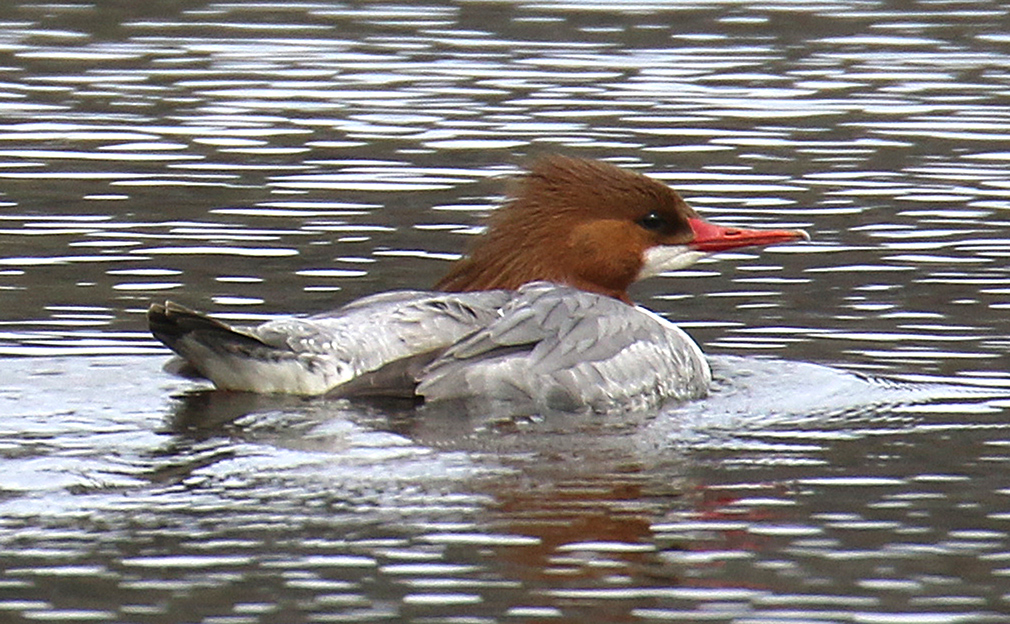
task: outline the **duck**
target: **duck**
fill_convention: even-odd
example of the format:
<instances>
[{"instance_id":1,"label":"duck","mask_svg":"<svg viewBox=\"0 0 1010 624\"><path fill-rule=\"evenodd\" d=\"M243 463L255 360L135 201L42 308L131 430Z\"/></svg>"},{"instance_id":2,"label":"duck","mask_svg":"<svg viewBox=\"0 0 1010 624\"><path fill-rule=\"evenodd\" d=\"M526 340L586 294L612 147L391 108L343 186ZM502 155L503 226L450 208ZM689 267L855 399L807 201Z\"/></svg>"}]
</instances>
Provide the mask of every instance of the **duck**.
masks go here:
<instances>
[{"instance_id":1,"label":"duck","mask_svg":"<svg viewBox=\"0 0 1010 624\"><path fill-rule=\"evenodd\" d=\"M540 156L515 180L506 200L497 208L467 254L457 260L431 290L400 290L370 295L326 312L281 317L255 326L235 326L171 301L151 305L146 316L152 335L177 355L175 368L209 379L218 390L307 396L379 396L412 398L423 403L478 402L541 411L648 409L670 401L687 401L708 395L713 373L700 347L676 324L632 301L627 289L639 280L689 267L701 258L722 251L809 240L807 232L795 229L746 229L707 222L672 188L653 178L603 161L559 155Z\"/></svg>"}]
</instances>

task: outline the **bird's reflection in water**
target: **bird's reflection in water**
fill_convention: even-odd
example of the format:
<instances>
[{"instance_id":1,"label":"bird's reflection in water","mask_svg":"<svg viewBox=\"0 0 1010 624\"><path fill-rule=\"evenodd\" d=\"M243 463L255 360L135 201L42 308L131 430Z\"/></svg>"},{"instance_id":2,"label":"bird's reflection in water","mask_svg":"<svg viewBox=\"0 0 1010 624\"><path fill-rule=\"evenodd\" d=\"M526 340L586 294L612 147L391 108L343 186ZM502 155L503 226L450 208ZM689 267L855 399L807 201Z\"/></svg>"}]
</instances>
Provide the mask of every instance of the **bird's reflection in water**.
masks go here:
<instances>
[{"instance_id":1,"label":"bird's reflection in water","mask_svg":"<svg viewBox=\"0 0 1010 624\"><path fill-rule=\"evenodd\" d=\"M177 403L168 420L169 431L199 439L223 435L229 436L242 435L247 429L247 420L249 416L281 412L297 413L306 416L323 411L338 416L339 412L333 401L322 399L307 400L299 397L283 395L268 395L244 392L234 392L211 389L189 391L176 397Z\"/></svg>"},{"instance_id":2,"label":"bird's reflection in water","mask_svg":"<svg viewBox=\"0 0 1010 624\"><path fill-rule=\"evenodd\" d=\"M193 390L176 397L177 402L167 420L167 428L171 433L197 440L221 437L268 443L283 447L307 450L317 447L310 441L319 431L331 428L334 421L344 421L364 429L395 434L430 449L523 456L535 453L545 456L584 456L589 453L601 452L630 437L656 414L645 412L625 412L618 414L594 414L586 412L536 414L461 403L420 404L410 399L390 398L306 398L213 390Z\"/></svg>"},{"instance_id":3,"label":"bird's reflection in water","mask_svg":"<svg viewBox=\"0 0 1010 624\"><path fill-rule=\"evenodd\" d=\"M637 434L651 414L639 413L622 415L554 414L548 417L490 415L447 405L418 407L406 400L298 399L200 389L181 395L167 423L177 442L165 453L177 453L173 477L184 480L186 467L202 468L215 458L232 459L247 444L330 455L334 460L331 471L345 469L339 459L352 455L363 444L388 444L390 450L414 448L434 466L441 457L463 457L468 469L457 473L448 485L454 494L477 495L483 502L474 521L489 534L523 536L523 542L495 548L498 563L524 569L530 583L559 587L580 579L617 574L643 574L669 584L676 575L654 549L641 547L652 540L650 526L679 502L686 486L676 470L669 470L672 459L665 456L663 471L638 456ZM399 467L394 460L381 469L394 476Z\"/></svg>"}]
</instances>

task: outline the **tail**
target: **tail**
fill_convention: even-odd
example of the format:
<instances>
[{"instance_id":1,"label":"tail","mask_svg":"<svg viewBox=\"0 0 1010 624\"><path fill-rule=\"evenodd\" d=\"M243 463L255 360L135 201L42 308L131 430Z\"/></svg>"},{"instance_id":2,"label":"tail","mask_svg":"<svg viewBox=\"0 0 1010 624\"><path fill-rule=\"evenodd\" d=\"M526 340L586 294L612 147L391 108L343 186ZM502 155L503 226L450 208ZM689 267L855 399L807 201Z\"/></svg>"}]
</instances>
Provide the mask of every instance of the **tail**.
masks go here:
<instances>
[{"instance_id":1,"label":"tail","mask_svg":"<svg viewBox=\"0 0 1010 624\"><path fill-rule=\"evenodd\" d=\"M181 356L186 358L186 340L192 339L209 344L216 344L219 349L232 351L246 349L271 348L256 337L215 319L171 301L167 301L163 304L154 303L150 306L147 316L150 330L153 336Z\"/></svg>"},{"instance_id":2,"label":"tail","mask_svg":"<svg viewBox=\"0 0 1010 624\"><path fill-rule=\"evenodd\" d=\"M326 384L326 380L319 379L313 356L306 354L299 354L283 346L268 344L249 331L232 326L173 302L167 301L163 304L151 304L147 315L150 332L185 361L185 365L173 367L187 376L193 369L222 389L267 393L320 394L319 383Z\"/></svg>"}]
</instances>

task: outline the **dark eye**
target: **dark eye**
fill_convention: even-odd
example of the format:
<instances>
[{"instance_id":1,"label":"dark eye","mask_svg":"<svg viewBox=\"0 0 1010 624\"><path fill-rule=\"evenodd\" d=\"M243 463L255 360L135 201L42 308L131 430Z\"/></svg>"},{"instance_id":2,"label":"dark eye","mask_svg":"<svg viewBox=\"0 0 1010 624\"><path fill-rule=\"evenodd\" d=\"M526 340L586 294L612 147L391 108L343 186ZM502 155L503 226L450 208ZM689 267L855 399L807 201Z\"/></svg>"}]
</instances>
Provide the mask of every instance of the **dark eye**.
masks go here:
<instances>
[{"instance_id":1,"label":"dark eye","mask_svg":"<svg viewBox=\"0 0 1010 624\"><path fill-rule=\"evenodd\" d=\"M643 228L650 231L660 231L667 227L667 220L657 212L651 212L638 220L637 224Z\"/></svg>"}]
</instances>

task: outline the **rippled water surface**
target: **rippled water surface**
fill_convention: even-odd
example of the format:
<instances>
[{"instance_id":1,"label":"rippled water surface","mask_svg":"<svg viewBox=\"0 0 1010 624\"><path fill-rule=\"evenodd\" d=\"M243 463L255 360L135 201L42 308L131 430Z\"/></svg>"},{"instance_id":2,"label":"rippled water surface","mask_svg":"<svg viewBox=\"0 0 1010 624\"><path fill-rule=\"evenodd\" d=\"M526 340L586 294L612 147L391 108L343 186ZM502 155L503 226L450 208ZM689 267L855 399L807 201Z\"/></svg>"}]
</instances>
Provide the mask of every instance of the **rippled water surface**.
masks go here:
<instances>
[{"instance_id":1,"label":"rippled water surface","mask_svg":"<svg viewBox=\"0 0 1010 624\"><path fill-rule=\"evenodd\" d=\"M1008 369L1010 290L1010 9L998 2L767 1L627 2L98 2L8 2L0 15L0 543L0 622L798 622L921 623L1003 622L1010 612L1010 373ZM236 320L258 320L293 311L319 311L376 291L430 285L458 255L502 193L503 181L533 155L550 152L605 159L662 178L718 223L806 227L815 242L719 256L635 287L634 298L684 326L712 356L718 380L712 398L652 414L505 423L399 405L271 399L217 393L160 371L167 352L146 333L143 314L151 301L168 298Z\"/></svg>"}]
</instances>

